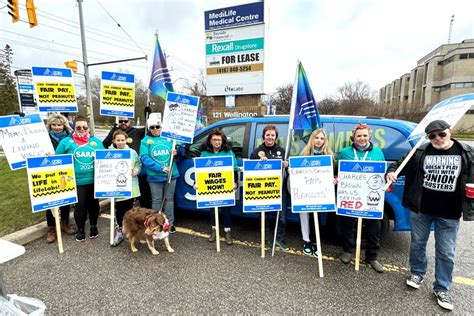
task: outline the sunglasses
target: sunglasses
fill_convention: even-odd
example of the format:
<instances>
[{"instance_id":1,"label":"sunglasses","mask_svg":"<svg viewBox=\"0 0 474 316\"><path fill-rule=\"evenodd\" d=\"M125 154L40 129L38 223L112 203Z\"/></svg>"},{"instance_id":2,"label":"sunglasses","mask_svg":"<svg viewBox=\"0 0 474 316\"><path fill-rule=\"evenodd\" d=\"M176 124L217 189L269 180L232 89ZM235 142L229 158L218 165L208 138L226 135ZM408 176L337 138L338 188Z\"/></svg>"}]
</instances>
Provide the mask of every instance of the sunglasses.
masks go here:
<instances>
[{"instance_id":1,"label":"sunglasses","mask_svg":"<svg viewBox=\"0 0 474 316\"><path fill-rule=\"evenodd\" d=\"M154 126L150 126L149 129L151 130L160 129L161 127L162 126L152 125Z\"/></svg>"},{"instance_id":2,"label":"sunglasses","mask_svg":"<svg viewBox=\"0 0 474 316\"><path fill-rule=\"evenodd\" d=\"M130 121L128 120L121 120L117 121L121 124L123 123L127 123Z\"/></svg>"},{"instance_id":3,"label":"sunglasses","mask_svg":"<svg viewBox=\"0 0 474 316\"><path fill-rule=\"evenodd\" d=\"M87 126L76 126L75 129L78 130L84 130L85 131L89 129Z\"/></svg>"},{"instance_id":4,"label":"sunglasses","mask_svg":"<svg viewBox=\"0 0 474 316\"><path fill-rule=\"evenodd\" d=\"M432 140L436 138L438 135L441 138L443 138L447 136L447 133L445 132L439 132L441 133L434 134L430 134L426 137L431 140Z\"/></svg>"}]
</instances>

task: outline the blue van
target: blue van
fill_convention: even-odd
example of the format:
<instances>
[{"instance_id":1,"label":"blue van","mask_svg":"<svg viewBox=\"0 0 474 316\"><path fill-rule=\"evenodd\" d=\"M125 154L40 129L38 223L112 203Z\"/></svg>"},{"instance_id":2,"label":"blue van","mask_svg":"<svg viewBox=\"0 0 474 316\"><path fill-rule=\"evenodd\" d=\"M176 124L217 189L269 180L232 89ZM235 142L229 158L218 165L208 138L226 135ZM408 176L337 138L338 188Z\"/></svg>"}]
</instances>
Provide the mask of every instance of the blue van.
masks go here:
<instances>
[{"instance_id":1,"label":"blue van","mask_svg":"<svg viewBox=\"0 0 474 316\"><path fill-rule=\"evenodd\" d=\"M200 156L199 147L206 139L211 130L217 128L221 129L233 144L232 149L238 159L239 167L243 164L242 159L248 158L253 150L263 142L261 135L264 127L270 124L274 125L278 128L279 134L278 142L282 147L286 146L289 116L272 116L230 119L217 122L196 133L193 144L186 144L186 156L176 162L181 176L178 178L175 193L175 208L196 211L209 211L205 209L196 209L195 192L193 188L194 178L194 167L192 158ZM411 122L373 117L341 116L326 116L322 115L321 120L329 138L329 144L336 155L340 152L342 148L351 144L350 138L353 126L360 121L367 124L372 128L372 142L383 150L386 160L390 162L396 161L411 149L416 143L406 140L417 124ZM390 191L386 193L385 199L384 218L382 224L382 234L389 229L389 220L394 220L394 231L406 231L411 229L408 210L401 205L404 185L404 177L400 177ZM295 141L291 146L290 156L298 156L309 137L310 131L295 131ZM240 188L237 194L237 204L230 209L233 216L258 217L259 213L242 213L242 173L239 172ZM291 204L287 210L287 220L295 222L300 220L298 214L291 213ZM322 213L321 224L326 224L326 213Z\"/></svg>"}]
</instances>

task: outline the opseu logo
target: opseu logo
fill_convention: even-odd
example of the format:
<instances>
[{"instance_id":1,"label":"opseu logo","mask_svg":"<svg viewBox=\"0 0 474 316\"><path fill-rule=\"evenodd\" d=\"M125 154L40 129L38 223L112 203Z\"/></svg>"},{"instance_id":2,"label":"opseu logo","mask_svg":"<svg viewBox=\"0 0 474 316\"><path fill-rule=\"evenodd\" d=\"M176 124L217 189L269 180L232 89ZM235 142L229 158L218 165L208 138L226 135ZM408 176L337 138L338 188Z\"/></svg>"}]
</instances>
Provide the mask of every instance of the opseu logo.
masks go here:
<instances>
[{"instance_id":1,"label":"opseu logo","mask_svg":"<svg viewBox=\"0 0 474 316\"><path fill-rule=\"evenodd\" d=\"M272 165L268 163L262 163L258 162L255 166L254 170L267 170L272 169Z\"/></svg>"},{"instance_id":2,"label":"opseu logo","mask_svg":"<svg viewBox=\"0 0 474 316\"><path fill-rule=\"evenodd\" d=\"M223 161L214 161L210 160L210 159L206 162L205 167L214 167L223 166Z\"/></svg>"},{"instance_id":3,"label":"opseu logo","mask_svg":"<svg viewBox=\"0 0 474 316\"><path fill-rule=\"evenodd\" d=\"M48 158L44 158L40 165L41 167L48 166L60 165L62 164L62 160L60 159L53 159L49 160Z\"/></svg>"},{"instance_id":4,"label":"opseu logo","mask_svg":"<svg viewBox=\"0 0 474 316\"><path fill-rule=\"evenodd\" d=\"M118 159L122 158L122 154L118 153L116 153L108 152L105 156L104 158L107 159Z\"/></svg>"},{"instance_id":5,"label":"opseu logo","mask_svg":"<svg viewBox=\"0 0 474 316\"><path fill-rule=\"evenodd\" d=\"M302 167L314 167L319 166L321 165L321 161L320 160L316 160L310 161L306 159L304 159L301 164Z\"/></svg>"},{"instance_id":6,"label":"opseu logo","mask_svg":"<svg viewBox=\"0 0 474 316\"><path fill-rule=\"evenodd\" d=\"M31 124L32 123L31 118L21 117L18 118L12 117L9 123L10 126L19 125Z\"/></svg>"}]
</instances>

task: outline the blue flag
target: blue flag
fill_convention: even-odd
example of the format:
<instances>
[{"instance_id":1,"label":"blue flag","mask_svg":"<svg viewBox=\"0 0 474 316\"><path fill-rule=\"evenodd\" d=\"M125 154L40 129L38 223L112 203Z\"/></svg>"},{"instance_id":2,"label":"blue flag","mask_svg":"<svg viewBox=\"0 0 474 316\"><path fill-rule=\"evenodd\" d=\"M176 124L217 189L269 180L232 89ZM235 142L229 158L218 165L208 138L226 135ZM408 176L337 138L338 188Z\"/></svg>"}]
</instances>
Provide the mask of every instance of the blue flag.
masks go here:
<instances>
[{"instance_id":1,"label":"blue flag","mask_svg":"<svg viewBox=\"0 0 474 316\"><path fill-rule=\"evenodd\" d=\"M156 43L154 55L153 66L152 72L150 80L149 89L152 93L166 100L167 91L174 92L168 68L157 37L156 35Z\"/></svg>"},{"instance_id":2,"label":"blue flag","mask_svg":"<svg viewBox=\"0 0 474 316\"><path fill-rule=\"evenodd\" d=\"M291 106L290 115L289 129L298 130L312 130L323 127L322 125L317 105L315 100L305 72L301 62L298 62L297 73L293 90L292 102Z\"/></svg>"}]
</instances>

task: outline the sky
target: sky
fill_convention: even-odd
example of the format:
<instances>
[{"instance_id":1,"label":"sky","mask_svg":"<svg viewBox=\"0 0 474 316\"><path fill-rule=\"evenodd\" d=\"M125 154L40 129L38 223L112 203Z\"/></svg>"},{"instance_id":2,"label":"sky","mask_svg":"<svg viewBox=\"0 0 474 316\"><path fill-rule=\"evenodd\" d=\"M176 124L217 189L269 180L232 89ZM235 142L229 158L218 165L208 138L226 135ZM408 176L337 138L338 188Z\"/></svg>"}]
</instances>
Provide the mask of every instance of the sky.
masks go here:
<instances>
[{"instance_id":1,"label":"sky","mask_svg":"<svg viewBox=\"0 0 474 316\"><path fill-rule=\"evenodd\" d=\"M465 39L474 38L474 0L455 0L439 2L416 0L382 1L370 0L347 0L341 1L327 0L266 0L265 5L265 93L273 93L277 87L293 82L298 58L302 61L314 94L317 100L336 95L337 88L346 83L360 80L369 84L372 89L378 90L416 67L417 61L441 45L447 43L451 16L455 14L451 36L451 43L457 43ZM248 3L256 1L224 0L83 0L83 7L89 63L148 56L148 60L90 67L90 76L100 76L101 71L125 71L135 74L137 79L149 84L155 32L159 33L160 46L165 51L175 87L178 91L186 80L196 80L205 67L205 46L204 11ZM35 66L64 67L64 62L73 59L82 60L81 40L79 34L79 12L76 0L35 0L39 25L31 29L25 22L12 23L6 7L7 0L0 0L0 44L2 48L8 43L13 49L13 70ZM20 0L22 20L27 21L24 0ZM75 79L80 94L83 87L81 75L76 75Z\"/></svg>"}]
</instances>

